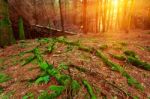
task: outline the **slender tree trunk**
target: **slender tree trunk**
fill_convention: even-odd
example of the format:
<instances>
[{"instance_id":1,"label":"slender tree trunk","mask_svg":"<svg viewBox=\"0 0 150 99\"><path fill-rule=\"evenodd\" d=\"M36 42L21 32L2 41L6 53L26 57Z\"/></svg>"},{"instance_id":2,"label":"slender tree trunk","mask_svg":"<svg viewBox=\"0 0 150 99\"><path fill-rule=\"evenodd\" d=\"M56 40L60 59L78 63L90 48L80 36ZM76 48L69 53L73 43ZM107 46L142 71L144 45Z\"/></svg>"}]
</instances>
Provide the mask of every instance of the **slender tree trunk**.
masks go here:
<instances>
[{"instance_id":1,"label":"slender tree trunk","mask_svg":"<svg viewBox=\"0 0 150 99\"><path fill-rule=\"evenodd\" d=\"M9 44L15 43L15 39L13 33L12 26L11 28L11 23L9 17L9 12L8 1L6 0L0 0L0 46L5 46Z\"/></svg>"},{"instance_id":2,"label":"slender tree trunk","mask_svg":"<svg viewBox=\"0 0 150 99\"><path fill-rule=\"evenodd\" d=\"M63 16L62 7L61 0L59 0L59 4L60 12L60 16L61 22L62 32L64 32L64 21Z\"/></svg>"},{"instance_id":3,"label":"slender tree trunk","mask_svg":"<svg viewBox=\"0 0 150 99\"><path fill-rule=\"evenodd\" d=\"M83 0L83 31L86 35L87 31L87 0Z\"/></svg>"},{"instance_id":4,"label":"slender tree trunk","mask_svg":"<svg viewBox=\"0 0 150 99\"><path fill-rule=\"evenodd\" d=\"M130 6L129 16L128 21L127 28L129 31L131 27L131 23L134 10L135 2L136 1L132 0Z\"/></svg>"},{"instance_id":5,"label":"slender tree trunk","mask_svg":"<svg viewBox=\"0 0 150 99\"><path fill-rule=\"evenodd\" d=\"M20 40L24 40L25 39L24 26L22 17L20 15L18 22L19 34L19 38Z\"/></svg>"},{"instance_id":6,"label":"slender tree trunk","mask_svg":"<svg viewBox=\"0 0 150 99\"><path fill-rule=\"evenodd\" d=\"M98 33L99 22L99 18L98 14L99 8L98 10L99 6L99 0L96 0L96 33Z\"/></svg>"}]
</instances>

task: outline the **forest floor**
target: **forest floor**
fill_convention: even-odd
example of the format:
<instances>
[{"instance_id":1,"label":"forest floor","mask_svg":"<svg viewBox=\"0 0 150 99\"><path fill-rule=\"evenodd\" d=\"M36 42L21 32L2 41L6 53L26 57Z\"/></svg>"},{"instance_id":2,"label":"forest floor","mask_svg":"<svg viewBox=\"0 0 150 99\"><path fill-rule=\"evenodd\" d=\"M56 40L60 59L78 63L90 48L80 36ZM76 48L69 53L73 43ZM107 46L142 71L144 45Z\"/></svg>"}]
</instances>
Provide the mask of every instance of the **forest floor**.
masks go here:
<instances>
[{"instance_id":1,"label":"forest floor","mask_svg":"<svg viewBox=\"0 0 150 99\"><path fill-rule=\"evenodd\" d=\"M58 92L59 95L57 95L58 99L96 99L95 96L99 99L133 99L150 99L150 71L138 67L128 62L124 53L126 51L135 52L138 57L143 61L150 63L150 31L138 31L134 31L131 33L118 33L120 32L113 33L93 34L83 35L79 35L67 36L67 39L70 41L79 43L87 47L91 47L101 51L107 57L106 61L102 58L97 56L94 52L92 53L78 48L78 46L59 42L55 42L55 46L48 47L54 42L51 42L47 39L35 39L31 40L19 41L15 44L2 49L0 49L0 99L22 99L31 99L39 97L39 99L47 99L41 97L48 97L49 93L55 92L56 93ZM58 81L59 79L56 73L46 76L41 75L47 70L43 71L40 67L41 66L39 63L40 59L36 59L32 57L36 54L40 54L35 57L42 57L41 61L47 61L48 64L52 64L56 68L60 68L59 66L69 67L66 69L58 70L61 76L62 74L69 75L73 81L74 80L78 82L71 84L75 86L75 89L68 88L64 89L65 91L61 92L59 88L49 88L50 86L55 85L63 86L63 84ZM143 89L138 87L137 83L132 82L133 79L128 79L128 77L125 77L119 70L113 70L110 63L106 64L109 60L112 63L116 63L123 68L123 71L126 71L131 77L135 78L137 82L139 82ZM113 57L116 55L120 55L125 56L125 59ZM37 53L32 50L36 48L38 49ZM24 52L30 50L34 52ZM131 80L131 83L126 80ZM38 53L39 50L42 53Z\"/></svg>"}]
</instances>

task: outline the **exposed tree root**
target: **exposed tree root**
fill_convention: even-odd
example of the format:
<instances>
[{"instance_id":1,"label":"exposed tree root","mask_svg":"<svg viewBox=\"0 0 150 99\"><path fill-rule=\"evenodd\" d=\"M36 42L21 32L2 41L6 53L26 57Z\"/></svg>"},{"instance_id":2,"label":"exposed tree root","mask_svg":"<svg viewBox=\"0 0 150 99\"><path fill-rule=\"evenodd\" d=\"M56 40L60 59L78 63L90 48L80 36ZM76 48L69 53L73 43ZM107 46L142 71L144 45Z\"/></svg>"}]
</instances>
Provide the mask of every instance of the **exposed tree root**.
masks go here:
<instances>
[{"instance_id":1,"label":"exposed tree root","mask_svg":"<svg viewBox=\"0 0 150 99\"><path fill-rule=\"evenodd\" d=\"M77 42L74 42L68 41L64 38L59 38L56 40L60 43L68 44L72 45L77 46L79 50L85 51L90 53L96 56L97 56L102 59L103 62L113 70L116 71L120 72L122 75L122 76L126 77L128 84L133 86L136 87L136 88L141 90L142 92L144 89L144 88L136 79L131 76L125 71L123 67L118 64L114 63L105 56L100 50L96 50L95 48L82 46L82 45Z\"/></svg>"}]
</instances>

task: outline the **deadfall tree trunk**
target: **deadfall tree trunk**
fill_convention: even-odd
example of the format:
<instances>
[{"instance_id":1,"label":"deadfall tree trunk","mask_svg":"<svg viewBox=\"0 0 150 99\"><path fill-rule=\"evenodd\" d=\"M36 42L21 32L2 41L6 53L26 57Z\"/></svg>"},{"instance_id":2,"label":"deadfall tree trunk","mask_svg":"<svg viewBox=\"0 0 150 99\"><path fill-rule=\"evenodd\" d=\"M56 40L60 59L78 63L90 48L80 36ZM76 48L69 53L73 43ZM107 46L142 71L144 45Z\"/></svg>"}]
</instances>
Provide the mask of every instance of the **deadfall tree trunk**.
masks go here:
<instances>
[{"instance_id":1,"label":"deadfall tree trunk","mask_svg":"<svg viewBox=\"0 0 150 99\"><path fill-rule=\"evenodd\" d=\"M0 0L0 46L5 46L9 44L15 43L15 39L13 35L13 31L11 25L11 23L9 17L8 2L7 0Z\"/></svg>"}]
</instances>

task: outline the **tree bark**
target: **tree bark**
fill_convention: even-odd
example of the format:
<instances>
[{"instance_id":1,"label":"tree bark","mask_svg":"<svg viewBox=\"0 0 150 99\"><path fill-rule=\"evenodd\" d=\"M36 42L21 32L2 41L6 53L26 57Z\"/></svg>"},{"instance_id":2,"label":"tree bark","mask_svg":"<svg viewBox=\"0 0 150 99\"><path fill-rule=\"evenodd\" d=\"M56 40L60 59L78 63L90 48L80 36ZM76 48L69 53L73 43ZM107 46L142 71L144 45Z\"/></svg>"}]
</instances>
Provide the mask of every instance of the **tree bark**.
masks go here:
<instances>
[{"instance_id":1,"label":"tree bark","mask_svg":"<svg viewBox=\"0 0 150 99\"><path fill-rule=\"evenodd\" d=\"M83 31L86 35L87 31L87 0L83 0Z\"/></svg>"},{"instance_id":2,"label":"tree bark","mask_svg":"<svg viewBox=\"0 0 150 99\"><path fill-rule=\"evenodd\" d=\"M13 33L12 26L11 28L11 23L9 17L9 12L8 1L6 0L0 0L0 46L2 46L2 47L7 45L10 44L15 43L15 39Z\"/></svg>"},{"instance_id":3,"label":"tree bark","mask_svg":"<svg viewBox=\"0 0 150 99\"><path fill-rule=\"evenodd\" d=\"M59 4L60 12L60 16L61 22L62 32L64 32L64 21L63 16L62 7L61 0L59 0Z\"/></svg>"}]
</instances>

